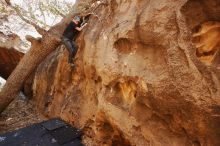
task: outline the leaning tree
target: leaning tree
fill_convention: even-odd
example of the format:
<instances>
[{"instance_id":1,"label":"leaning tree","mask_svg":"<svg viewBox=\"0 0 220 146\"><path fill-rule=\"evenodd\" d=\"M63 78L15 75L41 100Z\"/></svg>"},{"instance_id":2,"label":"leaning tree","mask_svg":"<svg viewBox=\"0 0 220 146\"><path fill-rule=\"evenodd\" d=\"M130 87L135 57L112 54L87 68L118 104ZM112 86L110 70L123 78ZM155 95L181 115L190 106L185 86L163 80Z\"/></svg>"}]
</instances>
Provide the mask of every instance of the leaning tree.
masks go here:
<instances>
[{"instance_id":1,"label":"leaning tree","mask_svg":"<svg viewBox=\"0 0 220 146\"><path fill-rule=\"evenodd\" d=\"M47 31L33 22L25 18L18 10L19 9L14 8L7 0L8 5L11 7L15 10L21 19L30 24L36 29L38 33L42 35L42 37L40 38L35 38L31 36L26 36L26 38L30 43L31 41L31 46L29 50L24 56L19 63L15 69L9 77L6 82L0 93L0 113L9 105L18 94L20 91L25 81L29 76L30 74L34 72L38 65L52 52L60 45L60 38L65 27L71 20L75 15L85 16L87 14L95 12L99 6L104 5L107 3L103 1L100 1L88 0L89 3L85 3L85 1L78 0L75 5L74 8L74 12L71 12L65 17L57 24L53 26L48 30ZM90 5L90 7L84 7L84 3L86 6Z\"/></svg>"}]
</instances>

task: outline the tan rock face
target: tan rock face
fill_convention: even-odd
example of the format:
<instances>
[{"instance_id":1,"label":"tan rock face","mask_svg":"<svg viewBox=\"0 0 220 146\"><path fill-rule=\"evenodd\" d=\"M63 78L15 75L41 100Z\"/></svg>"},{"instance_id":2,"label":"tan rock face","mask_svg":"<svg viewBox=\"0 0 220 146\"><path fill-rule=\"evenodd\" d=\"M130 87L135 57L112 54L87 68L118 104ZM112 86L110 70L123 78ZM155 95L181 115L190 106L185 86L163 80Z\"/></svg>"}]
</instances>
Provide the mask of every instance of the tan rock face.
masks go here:
<instances>
[{"instance_id":1,"label":"tan rock face","mask_svg":"<svg viewBox=\"0 0 220 146\"><path fill-rule=\"evenodd\" d=\"M108 6L103 6L96 10L101 22L96 17L92 18L87 28L78 39L79 49L76 69L71 69L67 62L68 53L63 47L59 48L53 53L48 56L42 64L38 67L34 81L33 90L35 99L40 112L49 117L59 116L72 124L84 129L85 135L85 141L87 145L135 145L142 146L153 145L186 146L190 145L199 146L216 146L220 145L220 102L219 97L220 79L218 65L218 59L212 58L215 62L209 61L208 67L201 58L208 51L213 51L217 57L219 44L218 39L218 27L213 27L220 22L220 2L217 0L202 1L196 0L191 0L187 1L183 0L176 1L156 0L151 1L139 0L126 1L110 0ZM211 22L216 22L209 25L213 32L206 31L206 24ZM201 56L197 55L202 52ZM91 139L91 143L87 142Z\"/></svg>"},{"instance_id":2,"label":"tan rock face","mask_svg":"<svg viewBox=\"0 0 220 146\"><path fill-rule=\"evenodd\" d=\"M7 36L0 32L0 76L6 79L7 79L14 69L22 57L23 57L24 53L21 52L15 49L19 43L20 42L19 37L13 34Z\"/></svg>"}]
</instances>

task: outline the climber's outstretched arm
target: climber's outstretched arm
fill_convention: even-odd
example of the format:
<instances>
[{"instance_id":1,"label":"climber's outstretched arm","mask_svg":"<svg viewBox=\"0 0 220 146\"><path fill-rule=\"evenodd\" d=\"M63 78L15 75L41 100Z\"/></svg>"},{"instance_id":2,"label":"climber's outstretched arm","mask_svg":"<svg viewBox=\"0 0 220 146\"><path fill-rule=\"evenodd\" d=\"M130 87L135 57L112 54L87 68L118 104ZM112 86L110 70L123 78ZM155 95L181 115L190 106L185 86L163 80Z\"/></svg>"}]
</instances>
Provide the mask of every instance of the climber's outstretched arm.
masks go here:
<instances>
[{"instance_id":1,"label":"climber's outstretched arm","mask_svg":"<svg viewBox=\"0 0 220 146\"><path fill-rule=\"evenodd\" d=\"M84 25L80 27L76 27L75 29L79 31L81 31L87 24L86 22Z\"/></svg>"}]
</instances>

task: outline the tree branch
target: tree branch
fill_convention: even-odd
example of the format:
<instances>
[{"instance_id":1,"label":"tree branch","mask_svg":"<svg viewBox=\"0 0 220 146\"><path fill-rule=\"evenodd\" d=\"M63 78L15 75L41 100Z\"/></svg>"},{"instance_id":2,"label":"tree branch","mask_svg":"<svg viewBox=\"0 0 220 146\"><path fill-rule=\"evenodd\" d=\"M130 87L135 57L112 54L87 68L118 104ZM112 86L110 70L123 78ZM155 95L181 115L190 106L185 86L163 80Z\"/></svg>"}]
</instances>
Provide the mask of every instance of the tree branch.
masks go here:
<instances>
[{"instance_id":1,"label":"tree branch","mask_svg":"<svg viewBox=\"0 0 220 146\"><path fill-rule=\"evenodd\" d=\"M56 11L57 14L64 18L66 15L64 14L55 7L52 8Z\"/></svg>"},{"instance_id":2,"label":"tree branch","mask_svg":"<svg viewBox=\"0 0 220 146\"><path fill-rule=\"evenodd\" d=\"M8 4L7 5L11 6L11 4L10 0L6 0L4 1Z\"/></svg>"},{"instance_id":3,"label":"tree branch","mask_svg":"<svg viewBox=\"0 0 220 146\"><path fill-rule=\"evenodd\" d=\"M41 39L42 38L35 38L29 35L27 35L25 36L26 40L27 40L33 44L40 43Z\"/></svg>"},{"instance_id":4,"label":"tree branch","mask_svg":"<svg viewBox=\"0 0 220 146\"><path fill-rule=\"evenodd\" d=\"M22 16L22 15L19 10L15 7L14 8L20 18L27 23L31 25L35 28L37 32L43 36L46 32L46 30L45 30L33 22L29 20Z\"/></svg>"},{"instance_id":5,"label":"tree branch","mask_svg":"<svg viewBox=\"0 0 220 146\"><path fill-rule=\"evenodd\" d=\"M31 25L35 28L37 32L43 36L45 33L46 35L46 30L42 28L33 22L25 18L21 13L19 9L20 8L18 8L14 6L9 6L13 9L14 9L18 16L25 22Z\"/></svg>"},{"instance_id":6,"label":"tree branch","mask_svg":"<svg viewBox=\"0 0 220 146\"><path fill-rule=\"evenodd\" d=\"M108 5L108 2L104 0L105 1L98 2L97 1L95 5L94 2L91 7L87 10L86 11L81 13L80 16L84 17L85 16L89 14L96 16L98 18L99 18L95 13L94 15L94 11L98 9L100 7L98 6L104 5Z\"/></svg>"}]
</instances>

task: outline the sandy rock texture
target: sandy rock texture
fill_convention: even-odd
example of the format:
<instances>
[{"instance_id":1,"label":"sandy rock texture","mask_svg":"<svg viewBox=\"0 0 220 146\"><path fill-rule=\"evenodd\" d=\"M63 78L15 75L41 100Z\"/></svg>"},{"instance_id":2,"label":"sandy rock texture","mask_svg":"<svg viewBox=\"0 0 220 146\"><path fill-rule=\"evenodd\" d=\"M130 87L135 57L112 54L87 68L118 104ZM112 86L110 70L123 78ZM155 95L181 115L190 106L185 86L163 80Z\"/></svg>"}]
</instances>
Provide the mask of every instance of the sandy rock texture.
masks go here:
<instances>
[{"instance_id":1,"label":"sandy rock texture","mask_svg":"<svg viewBox=\"0 0 220 146\"><path fill-rule=\"evenodd\" d=\"M37 69L33 84L34 97L39 111L49 118L59 116L70 123L83 129L85 134L85 145L130 146L128 145L149 146L220 146L220 84L219 51L220 45L219 41L220 29L220 0L113 0L109 0L107 6L99 7L96 12L100 19L93 17L86 29L80 36L77 42L79 46L77 65L76 69L71 68L67 62L68 52L61 46L46 58Z\"/></svg>"},{"instance_id":2,"label":"sandy rock texture","mask_svg":"<svg viewBox=\"0 0 220 146\"><path fill-rule=\"evenodd\" d=\"M4 78L5 79L7 79L11 73L17 65L22 57L23 57L24 53L20 52L17 48L19 48L19 47L21 43L20 37L14 34L6 35L4 33L0 32L0 76Z\"/></svg>"}]
</instances>

